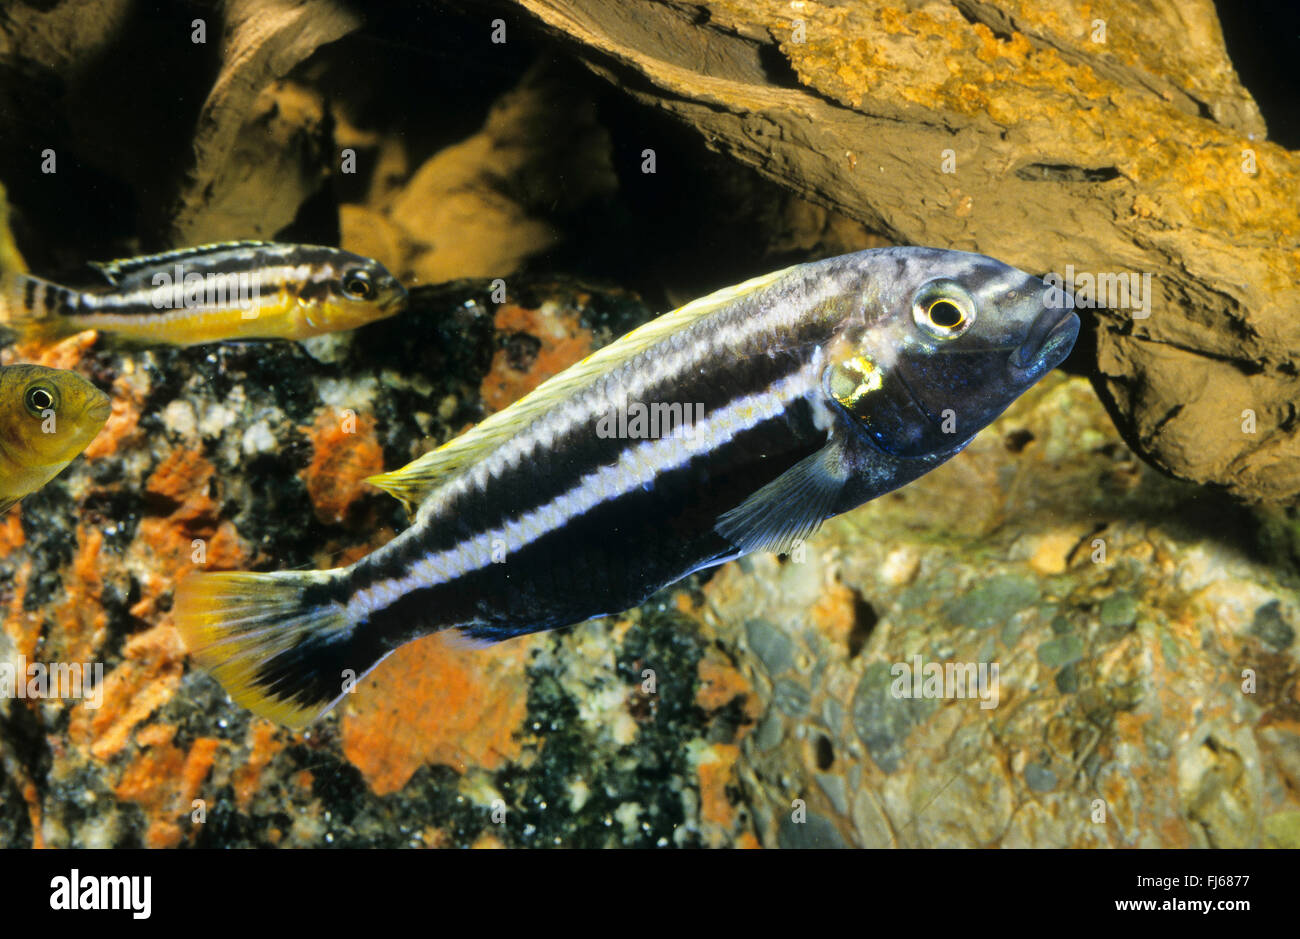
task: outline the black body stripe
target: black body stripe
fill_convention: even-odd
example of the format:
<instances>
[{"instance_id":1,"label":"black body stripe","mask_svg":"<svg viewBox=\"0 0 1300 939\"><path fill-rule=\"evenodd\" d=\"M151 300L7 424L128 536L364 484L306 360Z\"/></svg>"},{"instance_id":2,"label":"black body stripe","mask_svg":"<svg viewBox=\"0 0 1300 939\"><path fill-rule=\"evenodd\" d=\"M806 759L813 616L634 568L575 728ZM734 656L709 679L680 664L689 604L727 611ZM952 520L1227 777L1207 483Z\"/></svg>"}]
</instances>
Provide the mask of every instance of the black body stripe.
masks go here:
<instances>
[{"instance_id":1,"label":"black body stripe","mask_svg":"<svg viewBox=\"0 0 1300 939\"><path fill-rule=\"evenodd\" d=\"M403 550L373 553L355 566L352 586L361 590L377 582L402 575L411 562L428 553L447 551L476 534L502 527L507 522L547 504L578 486L583 478L601 467L615 463L626 448L642 441L600 437L597 433L597 416L577 424L546 447L540 448L490 479L487 493L471 488L450 499L441 507L421 538L411 540ZM638 397L645 402L678 402L693 409L695 401L704 404L706 423L714 412L737 399L758 394L804 367L818 344L828 337L834 325L813 317L801 322L802 333L791 335L752 334L740 348L721 350L704 374L693 368L686 375L667 374ZM626 376L635 376L646 364L633 359L624 367ZM610 410L618 405L617 397L603 393ZM613 389L617 380L604 383L604 389Z\"/></svg>"},{"instance_id":2,"label":"black body stripe","mask_svg":"<svg viewBox=\"0 0 1300 939\"><path fill-rule=\"evenodd\" d=\"M173 274L179 264L185 274L220 274L254 271L261 268L307 265L344 264L356 261L373 264L348 252L326 247L270 243L255 243L242 245L216 245L130 259L105 266L106 272L112 276L120 289L127 291L142 287L153 288L152 277L157 273Z\"/></svg>"},{"instance_id":3,"label":"black body stripe","mask_svg":"<svg viewBox=\"0 0 1300 939\"><path fill-rule=\"evenodd\" d=\"M495 640L561 626L635 606L691 570L733 553L731 545L713 530L719 516L826 443L827 433L816 426L811 406L801 399L783 413L742 432L724 445L658 477L651 490L637 488L599 506L505 557L504 563L489 564L446 583L410 592L373 615L367 627L381 634L390 649L446 623L479 622L467 633Z\"/></svg>"}]
</instances>

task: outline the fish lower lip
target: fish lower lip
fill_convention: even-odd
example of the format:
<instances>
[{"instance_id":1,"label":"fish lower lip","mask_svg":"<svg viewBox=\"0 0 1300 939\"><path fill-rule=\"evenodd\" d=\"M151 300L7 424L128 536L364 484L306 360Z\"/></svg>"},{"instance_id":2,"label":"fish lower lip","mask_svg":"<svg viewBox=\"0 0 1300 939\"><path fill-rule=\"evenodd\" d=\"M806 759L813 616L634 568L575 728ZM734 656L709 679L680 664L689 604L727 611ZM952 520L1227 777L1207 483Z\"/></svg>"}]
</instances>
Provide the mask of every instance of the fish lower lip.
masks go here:
<instances>
[{"instance_id":1,"label":"fish lower lip","mask_svg":"<svg viewBox=\"0 0 1300 939\"><path fill-rule=\"evenodd\" d=\"M1012 358L1013 366L1023 369L1027 368L1037 359L1053 338L1070 327L1072 322L1077 328L1078 318L1070 308L1052 308L1043 312L1032 326L1025 342L1018 347Z\"/></svg>"}]
</instances>

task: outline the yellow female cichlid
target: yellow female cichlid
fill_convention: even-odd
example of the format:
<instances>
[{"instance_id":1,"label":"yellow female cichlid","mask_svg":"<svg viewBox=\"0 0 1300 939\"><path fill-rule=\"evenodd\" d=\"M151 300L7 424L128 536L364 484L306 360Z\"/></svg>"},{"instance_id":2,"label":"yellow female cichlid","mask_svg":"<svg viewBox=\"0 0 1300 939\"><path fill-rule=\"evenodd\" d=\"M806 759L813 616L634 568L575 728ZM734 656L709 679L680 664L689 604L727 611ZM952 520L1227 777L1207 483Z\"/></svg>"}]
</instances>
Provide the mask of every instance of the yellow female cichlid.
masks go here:
<instances>
[{"instance_id":1,"label":"yellow female cichlid","mask_svg":"<svg viewBox=\"0 0 1300 939\"><path fill-rule=\"evenodd\" d=\"M90 329L106 331L136 342L188 345L225 340L285 338L298 339L354 328L399 312L407 301L407 291L380 263L336 248L249 241L210 245L93 265L107 281L107 287L79 291L16 271L0 276L0 325L25 335L55 338Z\"/></svg>"},{"instance_id":2,"label":"yellow female cichlid","mask_svg":"<svg viewBox=\"0 0 1300 939\"><path fill-rule=\"evenodd\" d=\"M0 367L0 512L4 512L17 501L42 487L67 466L96 437L112 412L109 397L75 372L25 364Z\"/></svg>"}]
</instances>

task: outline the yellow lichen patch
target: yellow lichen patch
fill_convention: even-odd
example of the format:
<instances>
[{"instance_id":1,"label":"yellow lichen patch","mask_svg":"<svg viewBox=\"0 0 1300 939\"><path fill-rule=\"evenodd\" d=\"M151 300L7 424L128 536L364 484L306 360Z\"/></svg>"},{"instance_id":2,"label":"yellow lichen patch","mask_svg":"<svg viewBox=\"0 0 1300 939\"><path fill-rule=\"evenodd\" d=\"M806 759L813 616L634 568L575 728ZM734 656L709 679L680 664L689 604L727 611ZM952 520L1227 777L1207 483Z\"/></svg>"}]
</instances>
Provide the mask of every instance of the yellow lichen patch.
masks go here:
<instances>
[{"instance_id":1,"label":"yellow lichen patch","mask_svg":"<svg viewBox=\"0 0 1300 939\"><path fill-rule=\"evenodd\" d=\"M1037 573L1045 575L1061 574L1067 570L1071 554L1083 539L1086 533L1076 530L1057 530L1035 537L1031 543L1031 553L1028 559L1029 566Z\"/></svg>"},{"instance_id":2,"label":"yellow lichen patch","mask_svg":"<svg viewBox=\"0 0 1300 939\"><path fill-rule=\"evenodd\" d=\"M698 609L690 593L686 591L679 591L674 596L673 601L674 605L678 612L685 616L691 616L698 615Z\"/></svg>"},{"instance_id":3,"label":"yellow lichen patch","mask_svg":"<svg viewBox=\"0 0 1300 939\"><path fill-rule=\"evenodd\" d=\"M541 343L535 354L522 353L508 338L505 347L498 349L494 355L491 368L481 384L481 395L485 406L494 411L503 409L542 383L580 360L592 351L592 336L590 331L582 327L574 313L556 306L546 306L539 310L532 310L508 303L502 305L496 316L495 327L497 333L510 337L529 337Z\"/></svg>"},{"instance_id":4,"label":"yellow lichen patch","mask_svg":"<svg viewBox=\"0 0 1300 939\"><path fill-rule=\"evenodd\" d=\"M370 491L364 479L383 473L383 453L375 434L375 421L370 415L327 409L320 413L313 427L307 430L313 449L312 461L301 473L316 514L321 521L330 524L338 524L345 520L352 505L359 497Z\"/></svg>"},{"instance_id":5,"label":"yellow lichen patch","mask_svg":"<svg viewBox=\"0 0 1300 939\"><path fill-rule=\"evenodd\" d=\"M419 767L428 764L448 765L463 773L471 767L493 770L517 758L522 747L517 735L526 716L525 669L531 644L527 638L482 649L460 648L439 633L401 647L354 690L342 722L343 754L360 770L373 791L380 796L400 790Z\"/></svg>"}]
</instances>

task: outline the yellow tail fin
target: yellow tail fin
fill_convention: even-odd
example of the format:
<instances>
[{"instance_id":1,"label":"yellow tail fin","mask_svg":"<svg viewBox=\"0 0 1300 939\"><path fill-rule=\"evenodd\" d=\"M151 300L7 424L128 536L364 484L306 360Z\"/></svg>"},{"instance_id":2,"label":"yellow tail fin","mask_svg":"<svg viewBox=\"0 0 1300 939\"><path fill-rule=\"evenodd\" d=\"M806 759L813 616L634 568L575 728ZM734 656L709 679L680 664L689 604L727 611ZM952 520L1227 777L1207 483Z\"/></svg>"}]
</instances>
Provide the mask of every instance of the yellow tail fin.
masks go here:
<instances>
[{"instance_id":1,"label":"yellow tail fin","mask_svg":"<svg viewBox=\"0 0 1300 939\"><path fill-rule=\"evenodd\" d=\"M25 338L58 338L81 330L67 321L57 312L64 302L76 296L77 292L32 275L10 271L0 275L0 327L16 332Z\"/></svg>"},{"instance_id":2,"label":"yellow tail fin","mask_svg":"<svg viewBox=\"0 0 1300 939\"><path fill-rule=\"evenodd\" d=\"M218 680L236 703L261 716L290 727L302 727L325 713L388 653L375 638L347 617L345 582L339 571L266 573L198 573L186 578L177 588L173 611L176 623L195 660Z\"/></svg>"}]
</instances>

